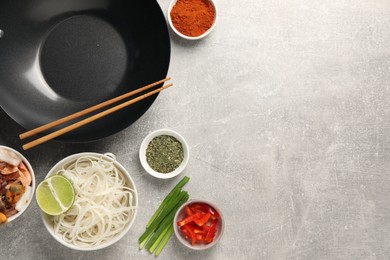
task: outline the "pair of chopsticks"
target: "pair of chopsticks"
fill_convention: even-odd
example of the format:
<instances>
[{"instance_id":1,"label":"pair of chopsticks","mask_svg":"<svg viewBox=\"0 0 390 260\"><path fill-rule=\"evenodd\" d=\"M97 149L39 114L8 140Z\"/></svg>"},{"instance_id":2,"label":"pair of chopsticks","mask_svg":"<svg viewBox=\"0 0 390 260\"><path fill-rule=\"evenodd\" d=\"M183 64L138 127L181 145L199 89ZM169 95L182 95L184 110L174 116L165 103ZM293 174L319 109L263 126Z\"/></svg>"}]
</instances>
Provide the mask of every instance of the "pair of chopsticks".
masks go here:
<instances>
[{"instance_id":1,"label":"pair of chopsticks","mask_svg":"<svg viewBox=\"0 0 390 260\"><path fill-rule=\"evenodd\" d=\"M171 83L134 98L98 113L75 123L49 134L30 142L23 145L22 149L27 150L43 143L85 125L119 110L129 106L148 97L158 93L167 88L173 86ZM165 82L172 78L169 77L153 83L132 91L98 104L75 113L52 122L36 128L26 132L19 135L19 138L22 140L57 126L80 117L87 114L110 105L144 91L149 89L155 86Z\"/></svg>"}]
</instances>

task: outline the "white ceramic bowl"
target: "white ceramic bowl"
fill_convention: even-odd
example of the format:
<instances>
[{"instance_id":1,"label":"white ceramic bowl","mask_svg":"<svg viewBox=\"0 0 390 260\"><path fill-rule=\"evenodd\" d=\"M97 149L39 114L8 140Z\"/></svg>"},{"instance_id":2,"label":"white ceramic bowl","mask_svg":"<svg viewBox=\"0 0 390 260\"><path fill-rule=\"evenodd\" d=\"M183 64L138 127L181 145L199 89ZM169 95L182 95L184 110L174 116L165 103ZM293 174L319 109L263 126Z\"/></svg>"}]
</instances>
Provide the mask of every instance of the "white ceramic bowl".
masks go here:
<instances>
[{"instance_id":1,"label":"white ceramic bowl","mask_svg":"<svg viewBox=\"0 0 390 260\"><path fill-rule=\"evenodd\" d=\"M215 204L205 200L192 199L187 202L180 207L176 213L173 222L174 232L178 240L186 247L195 250L204 250L212 247L218 243L224 232L224 218L220 209L217 208ZM187 217L185 207L196 203L200 203L205 204L210 206L219 214L219 218L214 239L211 243L207 244L201 244L197 243L193 246L190 241L186 239L184 233L180 229L177 224L177 222L184 218L186 215Z\"/></svg>"},{"instance_id":2,"label":"white ceramic bowl","mask_svg":"<svg viewBox=\"0 0 390 260\"><path fill-rule=\"evenodd\" d=\"M172 178L178 175L183 171L187 164L189 159L189 148L187 143L183 137L178 133L172 130L166 129L161 129L153 132L146 136L142 142L140 147L139 154L141 164L147 173L157 178L163 179L167 179ZM183 161L182 162L177 169L169 173L161 173L156 171L151 168L147 162L146 157L146 152L149 142L154 138L162 135L166 135L171 136L175 138L182 144L184 155Z\"/></svg>"},{"instance_id":3,"label":"white ceramic bowl","mask_svg":"<svg viewBox=\"0 0 390 260\"><path fill-rule=\"evenodd\" d=\"M31 175L32 182L31 183L32 192L31 193L29 199L27 203L23 208L23 209L16 214L8 218L7 222L10 222L16 219L23 214L23 212L27 209L30 204L32 199L33 199L36 183L35 179L35 175L30 163L29 162L22 154L15 150L9 147L0 145L0 147L13 152L19 156L22 160L24 164L25 164Z\"/></svg>"},{"instance_id":4,"label":"white ceramic bowl","mask_svg":"<svg viewBox=\"0 0 390 260\"><path fill-rule=\"evenodd\" d=\"M209 35L216 25L218 17L218 13L217 6L215 0L207 0L213 5L215 13L214 21L211 27L205 32L201 35L194 37L188 36L181 33L175 28L172 22L170 14L173 7L176 4L177 0L173 0L170 5L168 9L168 22L171 28L176 34L182 38L189 40L199 40Z\"/></svg>"},{"instance_id":5,"label":"white ceramic bowl","mask_svg":"<svg viewBox=\"0 0 390 260\"><path fill-rule=\"evenodd\" d=\"M76 160L82 156L94 156L98 157L102 156L106 158L111 161L115 160L114 165L123 175L126 180L127 185L135 191L134 194L133 202L136 207L138 207L138 194L134 183L129 173L120 163L116 161L114 155L110 153L102 154L90 152L85 152L68 156L56 164L49 172L46 177L47 178L52 175L56 174L57 172L63 165ZM137 213L137 209L135 209L133 217L124 229L113 239L107 242L101 244L97 246L92 246L87 248L83 248L69 243L65 241L60 237L55 234L53 230L53 222L49 220L50 216L41 211L41 216L44 224L48 231L53 237L56 240L63 245L69 248L77 250L86 251L91 251L105 248L115 243L121 239L130 229L134 222Z\"/></svg>"}]
</instances>

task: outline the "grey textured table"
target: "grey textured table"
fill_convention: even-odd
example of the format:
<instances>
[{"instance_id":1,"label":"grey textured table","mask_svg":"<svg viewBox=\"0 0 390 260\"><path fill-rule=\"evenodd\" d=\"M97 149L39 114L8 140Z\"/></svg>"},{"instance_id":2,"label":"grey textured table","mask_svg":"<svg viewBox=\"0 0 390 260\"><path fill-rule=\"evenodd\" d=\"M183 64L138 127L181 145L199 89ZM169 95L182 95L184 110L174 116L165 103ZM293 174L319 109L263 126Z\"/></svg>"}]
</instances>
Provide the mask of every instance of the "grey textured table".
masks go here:
<instances>
[{"instance_id":1,"label":"grey textured table","mask_svg":"<svg viewBox=\"0 0 390 260\"><path fill-rule=\"evenodd\" d=\"M193 198L204 198L213 201L222 209L226 219L225 235L216 247L204 252L193 252L183 248L173 236L158 259L390 259L390 253L390 101L390 0L254 1L219 0L219 22L214 32L207 38L199 42L185 42L172 35L172 56L169 74L177 86L161 94L150 110L137 122L118 134L97 142L77 145L51 142L24 153L31 162L40 182L52 166L63 157L81 151L112 152L131 173L139 191L140 205L139 213L132 229L120 242L106 249L90 253L71 251L53 240L44 227L35 200L20 220L0 229L0 259L154 259L147 252L138 250L137 239L144 229L145 223L167 193L179 179L160 181L150 177L143 172L138 159L138 148L144 136L155 129L170 128L178 131L187 139L191 150L191 159L184 173L192 178L186 188ZM21 150L16 134L23 130L1 111L0 143ZM165 14L169 4L168 0L158 0Z\"/></svg>"}]
</instances>

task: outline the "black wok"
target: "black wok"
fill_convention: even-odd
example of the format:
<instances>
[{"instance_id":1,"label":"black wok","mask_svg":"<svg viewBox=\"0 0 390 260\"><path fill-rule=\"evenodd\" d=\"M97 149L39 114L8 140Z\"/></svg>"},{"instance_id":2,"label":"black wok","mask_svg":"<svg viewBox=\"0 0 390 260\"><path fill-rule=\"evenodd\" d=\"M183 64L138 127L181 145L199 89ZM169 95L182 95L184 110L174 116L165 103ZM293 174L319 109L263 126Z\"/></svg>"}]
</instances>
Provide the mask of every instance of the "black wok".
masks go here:
<instances>
[{"instance_id":1,"label":"black wok","mask_svg":"<svg viewBox=\"0 0 390 260\"><path fill-rule=\"evenodd\" d=\"M162 79L167 75L170 57L170 42L166 22L158 3L154 0L131 1L119 0L0 0L0 105L7 114L26 129L31 129L152 82ZM127 127L143 115L152 104L157 95L147 99L60 137L59 140L74 141L91 141L111 135Z\"/></svg>"}]
</instances>

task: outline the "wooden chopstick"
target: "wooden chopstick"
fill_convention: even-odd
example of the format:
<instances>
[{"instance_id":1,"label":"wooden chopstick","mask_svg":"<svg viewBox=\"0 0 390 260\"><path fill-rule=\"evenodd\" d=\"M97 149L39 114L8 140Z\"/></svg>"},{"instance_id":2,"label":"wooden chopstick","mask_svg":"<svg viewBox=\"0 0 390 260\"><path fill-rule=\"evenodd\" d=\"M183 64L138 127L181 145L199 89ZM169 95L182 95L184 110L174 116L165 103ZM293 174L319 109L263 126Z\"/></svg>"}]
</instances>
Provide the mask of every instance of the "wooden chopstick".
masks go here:
<instances>
[{"instance_id":1,"label":"wooden chopstick","mask_svg":"<svg viewBox=\"0 0 390 260\"><path fill-rule=\"evenodd\" d=\"M54 121L44 125L28 131L19 135L20 140L30 137L37 134L54 127L74 119L107 106L134 95L151 88L157 85L172 79L169 77L166 78L158 81L140 88L111 99L96 105L90 107L70 115Z\"/></svg>"},{"instance_id":2,"label":"wooden chopstick","mask_svg":"<svg viewBox=\"0 0 390 260\"><path fill-rule=\"evenodd\" d=\"M99 113L87 118L66 127L47 135L30 142L22 146L24 150L27 150L38 145L71 131L82 126L92 122L98 119L110 114L135 103L148 97L158 93L167 88L172 86L174 84L169 84L159 88L137 97L115 106Z\"/></svg>"}]
</instances>

